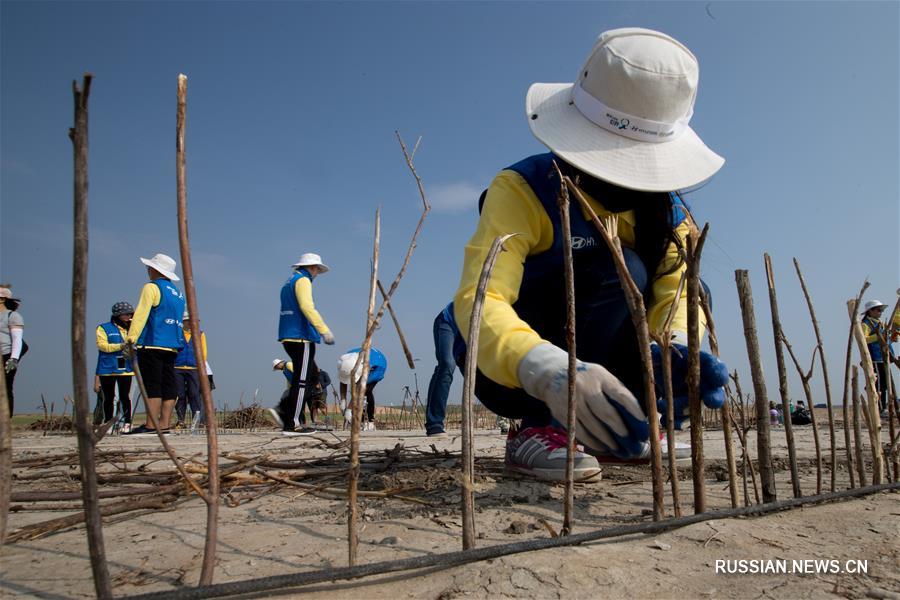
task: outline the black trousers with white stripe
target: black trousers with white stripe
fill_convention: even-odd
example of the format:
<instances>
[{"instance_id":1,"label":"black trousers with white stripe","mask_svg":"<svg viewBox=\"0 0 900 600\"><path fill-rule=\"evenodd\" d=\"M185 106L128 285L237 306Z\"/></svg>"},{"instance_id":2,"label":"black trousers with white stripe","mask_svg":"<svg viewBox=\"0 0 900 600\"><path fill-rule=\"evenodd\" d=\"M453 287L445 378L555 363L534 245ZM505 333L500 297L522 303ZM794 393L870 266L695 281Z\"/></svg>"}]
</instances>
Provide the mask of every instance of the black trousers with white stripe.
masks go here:
<instances>
[{"instance_id":1,"label":"black trousers with white stripe","mask_svg":"<svg viewBox=\"0 0 900 600\"><path fill-rule=\"evenodd\" d=\"M309 342L290 342L284 341L283 346L293 364L293 372L291 384L288 395L279 405L278 409L283 421L285 430L292 430L306 421L303 412L304 404L300 403L301 393L305 404L318 378L318 369L315 362L315 343ZM307 386L307 382L311 382L311 386Z\"/></svg>"}]
</instances>

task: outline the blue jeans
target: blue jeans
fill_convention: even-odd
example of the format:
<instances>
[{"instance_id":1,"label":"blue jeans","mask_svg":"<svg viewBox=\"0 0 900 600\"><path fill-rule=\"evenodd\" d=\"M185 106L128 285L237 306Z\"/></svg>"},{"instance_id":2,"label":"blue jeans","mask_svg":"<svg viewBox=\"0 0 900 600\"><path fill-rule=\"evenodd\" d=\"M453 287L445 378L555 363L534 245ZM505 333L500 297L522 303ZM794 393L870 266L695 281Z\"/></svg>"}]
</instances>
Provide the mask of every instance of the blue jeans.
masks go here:
<instances>
[{"instance_id":1,"label":"blue jeans","mask_svg":"<svg viewBox=\"0 0 900 600\"><path fill-rule=\"evenodd\" d=\"M434 321L433 328L434 341L437 364L429 384L426 408L426 433L430 435L443 432L448 396L456 366L453 355L453 348L455 335L452 325L445 320L442 313L438 314Z\"/></svg>"}]
</instances>

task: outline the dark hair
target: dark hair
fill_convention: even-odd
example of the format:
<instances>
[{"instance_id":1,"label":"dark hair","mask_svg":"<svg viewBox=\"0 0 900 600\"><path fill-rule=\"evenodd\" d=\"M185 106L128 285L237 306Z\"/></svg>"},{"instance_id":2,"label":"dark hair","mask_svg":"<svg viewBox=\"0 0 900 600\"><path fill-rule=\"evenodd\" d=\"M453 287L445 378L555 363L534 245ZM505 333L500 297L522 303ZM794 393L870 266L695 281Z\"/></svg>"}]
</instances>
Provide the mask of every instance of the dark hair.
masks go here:
<instances>
[{"instance_id":1,"label":"dark hair","mask_svg":"<svg viewBox=\"0 0 900 600\"><path fill-rule=\"evenodd\" d=\"M20 305L20 301L15 299L9 298L4 299L4 304L8 310L12 311L16 311Z\"/></svg>"}]
</instances>

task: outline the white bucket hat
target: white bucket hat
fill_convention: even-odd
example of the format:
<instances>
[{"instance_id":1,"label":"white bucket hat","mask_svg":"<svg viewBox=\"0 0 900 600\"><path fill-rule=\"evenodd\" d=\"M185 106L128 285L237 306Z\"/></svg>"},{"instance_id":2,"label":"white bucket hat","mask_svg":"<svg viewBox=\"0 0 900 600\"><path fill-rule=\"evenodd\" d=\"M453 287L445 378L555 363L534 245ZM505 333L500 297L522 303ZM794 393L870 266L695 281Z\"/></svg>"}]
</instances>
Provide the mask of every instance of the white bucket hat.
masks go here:
<instances>
[{"instance_id":1,"label":"white bucket hat","mask_svg":"<svg viewBox=\"0 0 900 600\"><path fill-rule=\"evenodd\" d=\"M7 299L15 301L20 301L20 299L13 297L10 287L0 286L0 299Z\"/></svg>"},{"instance_id":2,"label":"white bucket hat","mask_svg":"<svg viewBox=\"0 0 900 600\"><path fill-rule=\"evenodd\" d=\"M345 384L349 384L352 370L356 363L359 353L357 352L350 352L342 355L338 360L338 371L339 381ZM362 372L361 367L356 378L357 382L361 378Z\"/></svg>"},{"instance_id":3,"label":"white bucket hat","mask_svg":"<svg viewBox=\"0 0 900 600\"><path fill-rule=\"evenodd\" d=\"M320 267L322 273L328 272L329 268L322 261L320 255L313 253L306 253L301 255L297 262L292 265L293 268L316 265Z\"/></svg>"},{"instance_id":4,"label":"white bucket hat","mask_svg":"<svg viewBox=\"0 0 900 600\"><path fill-rule=\"evenodd\" d=\"M861 314L865 314L870 310L874 308L883 307L887 307L887 305L877 300L870 300L865 303L861 312Z\"/></svg>"},{"instance_id":5,"label":"white bucket hat","mask_svg":"<svg viewBox=\"0 0 900 600\"><path fill-rule=\"evenodd\" d=\"M279 365L287 362L283 359L281 359L275 358L277 359L273 359L273 370L278 370Z\"/></svg>"},{"instance_id":6,"label":"white bucket hat","mask_svg":"<svg viewBox=\"0 0 900 600\"><path fill-rule=\"evenodd\" d=\"M174 273L176 266L175 260L164 254L158 253L152 259L140 258L140 260L143 264L156 270L166 277L173 281L180 281L179 277Z\"/></svg>"},{"instance_id":7,"label":"white bucket hat","mask_svg":"<svg viewBox=\"0 0 900 600\"><path fill-rule=\"evenodd\" d=\"M666 34L642 28L625 28L602 32L574 83L534 83L526 96L526 112L532 133L545 145L566 162L595 177L625 188L646 191L671 191L692 187L707 180L721 168L725 160L709 149L688 125L693 112L699 78L699 63L687 47Z\"/></svg>"}]
</instances>

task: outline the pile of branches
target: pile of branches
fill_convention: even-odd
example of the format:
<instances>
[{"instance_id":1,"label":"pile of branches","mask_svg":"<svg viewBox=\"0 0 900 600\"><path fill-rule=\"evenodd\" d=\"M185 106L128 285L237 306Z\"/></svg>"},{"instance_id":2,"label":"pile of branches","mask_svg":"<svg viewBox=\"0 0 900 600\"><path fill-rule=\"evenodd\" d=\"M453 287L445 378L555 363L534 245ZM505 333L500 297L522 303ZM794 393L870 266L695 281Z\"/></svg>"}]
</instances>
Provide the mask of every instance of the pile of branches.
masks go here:
<instances>
[{"instance_id":1,"label":"pile of branches","mask_svg":"<svg viewBox=\"0 0 900 600\"><path fill-rule=\"evenodd\" d=\"M227 413L222 420L221 426L226 429L249 429L272 428L272 423L264 409L255 403L249 406Z\"/></svg>"},{"instance_id":2,"label":"pile of branches","mask_svg":"<svg viewBox=\"0 0 900 600\"><path fill-rule=\"evenodd\" d=\"M27 426L28 430L34 431L51 432L69 432L74 431L74 424L71 418L67 415L51 415L44 418L32 422Z\"/></svg>"}]
</instances>

